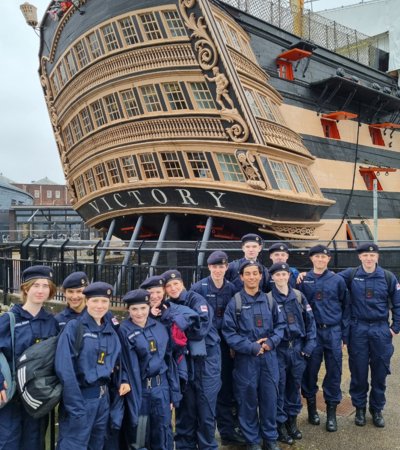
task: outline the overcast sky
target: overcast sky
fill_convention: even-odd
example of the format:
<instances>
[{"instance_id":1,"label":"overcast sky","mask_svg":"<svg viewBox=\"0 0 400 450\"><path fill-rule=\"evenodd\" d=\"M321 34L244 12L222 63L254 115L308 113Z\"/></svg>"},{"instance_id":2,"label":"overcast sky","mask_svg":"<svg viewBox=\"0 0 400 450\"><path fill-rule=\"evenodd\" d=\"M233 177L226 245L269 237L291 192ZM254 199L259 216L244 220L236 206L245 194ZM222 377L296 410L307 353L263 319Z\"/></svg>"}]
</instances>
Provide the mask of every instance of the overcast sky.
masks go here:
<instances>
[{"instance_id":1,"label":"overcast sky","mask_svg":"<svg viewBox=\"0 0 400 450\"><path fill-rule=\"evenodd\" d=\"M48 114L38 76L38 59L39 39L31 28L27 26L18 6L24 1L18 0L1 0L3 22L0 31L0 52L2 59L0 79L0 173L16 182L26 183L46 177L58 183L64 183L64 178ZM357 3L355 0L314 0L312 9L308 2L305 6L315 11ZM51 0L31 0L38 9L39 22Z\"/></svg>"}]
</instances>

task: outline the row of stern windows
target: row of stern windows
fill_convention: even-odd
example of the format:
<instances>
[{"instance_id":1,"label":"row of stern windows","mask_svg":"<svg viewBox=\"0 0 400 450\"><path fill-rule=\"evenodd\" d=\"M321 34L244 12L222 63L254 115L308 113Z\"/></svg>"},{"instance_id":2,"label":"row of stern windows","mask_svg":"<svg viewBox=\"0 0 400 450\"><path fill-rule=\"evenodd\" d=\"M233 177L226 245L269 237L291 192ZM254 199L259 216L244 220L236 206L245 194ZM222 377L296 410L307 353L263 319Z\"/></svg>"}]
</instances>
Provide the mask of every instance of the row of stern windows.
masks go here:
<instances>
[{"instance_id":1,"label":"row of stern windows","mask_svg":"<svg viewBox=\"0 0 400 450\"><path fill-rule=\"evenodd\" d=\"M230 153L216 153L192 151L160 151L156 152L139 153L102 162L89 169L74 180L76 194L79 199L100 189L122 184L164 179L168 180L197 179L197 180L245 183L245 178L235 155ZM307 168L296 164L259 155L259 160L265 173L262 175L268 186L272 186L269 179L273 178L273 186L283 191L289 191L318 197L319 193Z\"/></svg>"}]
</instances>

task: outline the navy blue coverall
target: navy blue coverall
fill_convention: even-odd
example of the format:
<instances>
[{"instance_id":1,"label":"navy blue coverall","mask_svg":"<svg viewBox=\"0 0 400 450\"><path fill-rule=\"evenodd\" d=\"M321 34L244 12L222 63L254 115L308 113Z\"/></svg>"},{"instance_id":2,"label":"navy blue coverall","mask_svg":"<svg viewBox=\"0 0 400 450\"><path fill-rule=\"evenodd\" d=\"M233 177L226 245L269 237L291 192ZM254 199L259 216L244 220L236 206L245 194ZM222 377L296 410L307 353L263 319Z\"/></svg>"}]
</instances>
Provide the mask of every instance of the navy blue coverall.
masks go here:
<instances>
[{"instance_id":1,"label":"navy blue coverall","mask_svg":"<svg viewBox=\"0 0 400 450\"><path fill-rule=\"evenodd\" d=\"M81 314L72 309L68 306L66 306L65 309L60 312L54 316L58 324L60 330L62 330L66 324L68 322L73 319L74 319L78 318Z\"/></svg>"},{"instance_id":2,"label":"navy blue coverall","mask_svg":"<svg viewBox=\"0 0 400 450\"><path fill-rule=\"evenodd\" d=\"M265 293L259 291L255 296L251 296L241 289L240 293L242 301L241 311L236 311L236 303L234 297L229 303L225 311L222 330L223 334L228 345L235 351L233 379L238 408L239 421L241 430L248 444L258 444L262 438L269 441L275 441L278 436L276 429L277 399L279 376L278 362L276 354L276 348L284 335L285 322L276 302L273 302L273 307L271 312ZM259 355L258 354L262 346L256 341L262 338L267 338L266 342L272 349Z\"/></svg>"},{"instance_id":3,"label":"navy blue coverall","mask_svg":"<svg viewBox=\"0 0 400 450\"><path fill-rule=\"evenodd\" d=\"M327 269L321 274L315 274L313 270L307 273L299 286L299 290L305 295L313 311L317 329L317 342L316 346L307 362L307 366L303 376L302 385L302 393L305 398L314 398L318 391L318 374L324 358L326 371L322 385L325 402L331 404L339 404L342 398L342 393L340 388L342 371L342 342L348 334L349 318L349 297L346 285L342 277Z\"/></svg>"},{"instance_id":4,"label":"navy blue coverall","mask_svg":"<svg viewBox=\"0 0 400 450\"><path fill-rule=\"evenodd\" d=\"M245 257L237 260L231 261L228 266L228 269L224 277L229 281L234 284L237 293L243 289L243 283L240 277L239 270L241 266L244 262L248 261ZM260 281L260 290L264 292L268 292L269 288L268 279L269 281L269 276L267 268L259 262L259 264L263 267L262 278Z\"/></svg>"},{"instance_id":5,"label":"navy blue coverall","mask_svg":"<svg viewBox=\"0 0 400 450\"><path fill-rule=\"evenodd\" d=\"M42 450L44 441L45 431L47 427L47 418L37 419L32 418L25 410L16 393L13 399L0 409L0 450ZM15 347L14 352L15 356L15 360L29 347L35 343L58 334L57 323L53 315L49 313L42 308L36 316L32 316L29 312L23 309L21 305L14 305L11 310L14 314L16 323L15 330ZM8 315L2 315L0 318L0 350L4 353L11 368L12 357L11 338ZM0 386L3 387L4 379L0 368Z\"/></svg>"},{"instance_id":6,"label":"navy blue coverall","mask_svg":"<svg viewBox=\"0 0 400 450\"><path fill-rule=\"evenodd\" d=\"M380 413L385 405L386 376L390 374L390 361L394 350L390 328L397 334L400 330L400 287L394 275L388 287L383 270L378 264L374 273L367 273L360 265L351 281L353 269L349 268L339 273L345 280L350 292L350 324L348 341L349 363L351 375L350 392L353 405L357 408L362 408L366 407L369 388L368 379L368 371L370 366L371 389L369 396L369 407ZM390 308L392 313L392 322L389 327L389 314ZM391 306L389 302L389 296L391 300Z\"/></svg>"},{"instance_id":7,"label":"navy blue coverall","mask_svg":"<svg viewBox=\"0 0 400 450\"><path fill-rule=\"evenodd\" d=\"M288 283L291 288L296 288L297 280L297 279L299 275L299 271L295 268L291 267L289 268L290 272L289 281ZM267 283L267 288L266 292L272 291L272 290L275 285L275 281L270 276Z\"/></svg>"}]
</instances>

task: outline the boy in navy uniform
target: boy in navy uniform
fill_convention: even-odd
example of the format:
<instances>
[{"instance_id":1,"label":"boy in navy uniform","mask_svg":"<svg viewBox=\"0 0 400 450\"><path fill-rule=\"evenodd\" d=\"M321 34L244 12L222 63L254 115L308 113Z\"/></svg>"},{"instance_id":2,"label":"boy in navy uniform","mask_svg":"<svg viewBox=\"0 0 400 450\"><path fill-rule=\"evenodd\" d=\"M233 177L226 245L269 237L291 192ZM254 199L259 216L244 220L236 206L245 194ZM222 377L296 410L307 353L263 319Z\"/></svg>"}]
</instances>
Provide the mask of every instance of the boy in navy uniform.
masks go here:
<instances>
[{"instance_id":1,"label":"boy in navy uniform","mask_svg":"<svg viewBox=\"0 0 400 450\"><path fill-rule=\"evenodd\" d=\"M289 250L288 246L284 243L275 243L270 246L268 250L269 256L273 264L280 263L287 263L289 256ZM289 287L296 288L297 278L299 274L297 269L291 266L290 267ZM268 286L268 290L272 290L273 285L274 283L272 277L269 277Z\"/></svg>"}]
</instances>

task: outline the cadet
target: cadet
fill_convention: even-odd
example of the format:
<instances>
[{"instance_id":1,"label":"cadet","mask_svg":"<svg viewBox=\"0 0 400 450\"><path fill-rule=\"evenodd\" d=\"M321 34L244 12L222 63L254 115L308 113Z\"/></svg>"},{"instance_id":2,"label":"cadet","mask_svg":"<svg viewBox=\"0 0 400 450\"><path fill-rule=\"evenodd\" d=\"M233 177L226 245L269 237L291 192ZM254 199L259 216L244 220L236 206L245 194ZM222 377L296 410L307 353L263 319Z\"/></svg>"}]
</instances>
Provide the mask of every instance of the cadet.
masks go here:
<instances>
[{"instance_id":1,"label":"cadet","mask_svg":"<svg viewBox=\"0 0 400 450\"><path fill-rule=\"evenodd\" d=\"M189 370L189 379L180 405L176 412L176 428L175 441L177 450L197 449L202 450L217 450L218 446L215 437L215 424L217 396L221 385L220 374L221 356L220 358L219 336L213 324L213 313L206 300L200 295L191 291L186 291L179 270L169 270L161 275L164 279L166 292L171 302L187 306L198 313L200 320L189 327L186 331L188 342L189 354L187 358Z\"/></svg>"},{"instance_id":2,"label":"cadet","mask_svg":"<svg viewBox=\"0 0 400 450\"><path fill-rule=\"evenodd\" d=\"M244 286L242 290L234 296L227 306L224 316L222 331L227 343L235 351L233 380L234 384L234 390L238 404L238 413L240 426L247 443L247 450L261 450L260 442L263 438L266 450L279 450L276 441L278 434L276 430L277 398L279 375L278 363L276 353L276 348L283 336L285 323L276 302L272 299L270 303L259 287L263 272L263 268L259 263L252 261L245 261L240 268L240 276Z\"/></svg>"},{"instance_id":3,"label":"cadet","mask_svg":"<svg viewBox=\"0 0 400 450\"><path fill-rule=\"evenodd\" d=\"M272 264L281 263L287 263L289 256L289 249L287 245L283 243L276 243L272 245L268 248L269 256L270 260L271 258ZM289 287L296 288L297 278L300 272L296 268L290 267ZM268 286L268 290L272 289L274 283L271 277L269 277Z\"/></svg>"},{"instance_id":4,"label":"cadet","mask_svg":"<svg viewBox=\"0 0 400 450\"><path fill-rule=\"evenodd\" d=\"M64 279L62 286L63 291L67 305L64 310L54 316L58 323L60 329L62 329L69 320L77 318L82 313L86 306L86 299L83 293L84 288L88 285L89 281L85 272L73 272Z\"/></svg>"},{"instance_id":5,"label":"cadet","mask_svg":"<svg viewBox=\"0 0 400 450\"><path fill-rule=\"evenodd\" d=\"M205 298L214 311L214 324L220 336L221 358L221 371L222 385L218 395L216 412L217 416L217 424L221 439L222 445L246 444L244 438L237 425L237 418L233 411L238 409L234 398L232 382L233 360L231 356L229 347L226 343L221 331L224 312L227 305L236 291L235 286L224 278L226 272L228 267L228 257L226 253L222 251L214 251L207 259L208 267L210 275L191 286L191 290L200 294Z\"/></svg>"},{"instance_id":6,"label":"cadet","mask_svg":"<svg viewBox=\"0 0 400 450\"><path fill-rule=\"evenodd\" d=\"M270 267L269 272L274 282L274 287L269 295L275 299L286 323L284 336L277 348L280 378L279 385L277 424L279 436L278 440L285 443L293 444L293 439L302 439L302 434L297 427L297 417L302 408L300 392L302 376L306 365L306 360L311 354L316 344L316 332L315 323L311 308L304 296L298 291L289 287L290 267L285 263L275 263Z\"/></svg>"},{"instance_id":7,"label":"cadet","mask_svg":"<svg viewBox=\"0 0 400 450\"><path fill-rule=\"evenodd\" d=\"M370 367L371 390L369 396L369 410L372 416L374 425L379 428L386 426L381 412L385 405L386 376L390 374L390 361L394 350L392 340L393 336L398 334L400 330L400 287L395 276L378 265L379 249L375 243L364 243L357 247L358 256L361 262L361 267L347 269L339 273L344 279L350 292L350 324L348 345L349 359L349 365L351 374L350 393L353 405L356 409L355 424L363 427L366 423L366 411L368 388L368 368ZM392 322L390 326L388 322L390 309L392 313Z\"/></svg>"},{"instance_id":8,"label":"cadet","mask_svg":"<svg viewBox=\"0 0 400 450\"><path fill-rule=\"evenodd\" d=\"M244 254L244 257L229 263L225 278L234 284L237 292L243 288L243 283L239 271L243 263L247 261L258 261L262 270L262 278L260 281L260 289L264 292L266 292L268 287L268 271L261 263L258 258L263 248L263 240L259 235L251 233L241 237L242 246L242 250Z\"/></svg>"},{"instance_id":9,"label":"cadet","mask_svg":"<svg viewBox=\"0 0 400 450\"><path fill-rule=\"evenodd\" d=\"M63 385L63 394L59 412L59 436L57 450L75 450L80 449L97 450L103 448L110 413L109 388L112 373L115 371L121 348L119 339L110 321L104 319L109 308L112 291L112 286L103 282L94 282L86 287L83 292L86 297L87 308L78 319L70 320L65 326L59 338L55 361L56 372ZM129 389L129 385L125 384L120 387L120 395L125 394ZM76 341L80 335L82 340L78 354L76 354Z\"/></svg>"},{"instance_id":10,"label":"cadet","mask_svg":"<svg viewBox=\"0 0 400 450\"><path fill-rule=\"evenodd\" d=\"M44 310L43 304L56 294L56 287L53 281L52 268L45 266L32 266L23 271L21 288L22 305L14 305L10 310L15 315L14 345L12 349L9 317L6 313L0 317L0 349L5 355L11 367L12 361L12 353L14 349L15 360L30 346L44 339L57 335L57 323L53 315ZM25 410L16 393L14 397L0 411L0 448L7 450L42 450L45 445L45 431L47 427L47 418L37 419L32 418ZM0 366L0 404L6 400L6 386Z\"/></svg>"},{"instance_id":11,"label":"cadet","mask_svg":"<svg viewBox=\"0 0 400 450\"><path fill-rule=\"evenodd\" d=\"M317 344L307 362L307 366L303 376L302 385L302 394L307 399L308 413L308 422L314 425L319 425L320 421L316 406L316 395L318 391L318 374L324 358L326 371L322 385L324 397L327 407L327 418L326 427L327 431L333 432L337 430L336 409L342 398L341 386L342 364L342 344L348 334L349 316L349 300L347 288L343 278L328 269L328 265L331 258L330 250L326 246L317 245L309 249L309 256L314 268L304 276L299 288L306 297L313 311L317 329Z\"/></svg>"},{"instance_id":12,"label":"cadet","mask_svg":"<svg viewBox=\"0 0 400 450\"><path fill-rule=\"evenodd\" d=\"M121 342L127 356L129 371L136 371L139 364L141 389L139 393L140 397L132 400L139 401L140 405L138 425L134 422L124 430L127 440L128 448L146 447L155 450L173 450L173 440L171 426L171 405L177 406L181 398L178 373L176 364L172 356L170 339L166 328L160 323L149 316L149 292L143 289L137 289L127 293L122 299L128 306L129 318L122 322L119 331Z\"/></svg>"}]
</instances>

